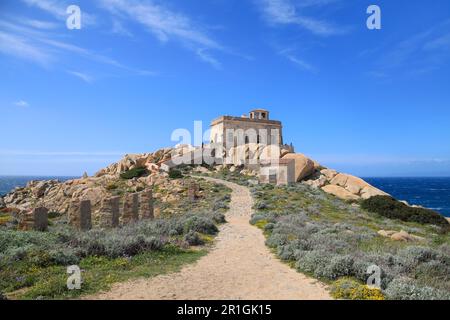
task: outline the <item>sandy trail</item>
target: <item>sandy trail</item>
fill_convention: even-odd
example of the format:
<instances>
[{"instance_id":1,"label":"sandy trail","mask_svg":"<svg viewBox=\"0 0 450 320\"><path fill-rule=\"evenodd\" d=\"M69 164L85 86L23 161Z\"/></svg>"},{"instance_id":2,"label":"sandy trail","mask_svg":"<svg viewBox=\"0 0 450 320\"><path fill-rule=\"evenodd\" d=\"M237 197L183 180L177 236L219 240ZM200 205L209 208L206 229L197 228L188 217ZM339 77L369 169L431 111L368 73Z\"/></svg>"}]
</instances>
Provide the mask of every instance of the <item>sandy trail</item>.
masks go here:
<instances>
[{"instance_id":1,"label":"sandy trail","mask_svg":"<svg viewBox=\"0 0 450 320\"><path fill-rule=\"evenodd\" d=\"M226 216L228 223L222 225L214 247L208 254L195 263L185 267L179 272L155 277L148 279L139 279L113 285L112 290L87 298L98 299L185 299L198 300L215 299L219 300L232 299L270 300L291 299L331 299L324 285L295 271L275 258L265 245L265 237L259 229L249 224L253 201L248 188L229 182L208 178L211 181L224 184L233 190L230 207Z\"/></svg>"}]
</instances>

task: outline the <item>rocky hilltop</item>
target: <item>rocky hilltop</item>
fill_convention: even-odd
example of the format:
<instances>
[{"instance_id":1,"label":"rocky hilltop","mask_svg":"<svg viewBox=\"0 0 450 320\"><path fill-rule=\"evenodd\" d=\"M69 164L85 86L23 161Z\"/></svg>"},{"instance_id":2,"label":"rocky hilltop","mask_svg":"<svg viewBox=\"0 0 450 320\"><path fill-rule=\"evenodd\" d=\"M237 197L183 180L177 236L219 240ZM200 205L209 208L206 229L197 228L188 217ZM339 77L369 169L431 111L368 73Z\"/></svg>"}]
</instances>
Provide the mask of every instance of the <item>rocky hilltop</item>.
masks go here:
<instances>
[{"instance_id":1,"label":"rocky hilltop","mask_svg":"<svg viewBox=\"0 0 450 320\"><path fill-rule=\"evenodd\" d=\"M127 154L121 160L106 167L97 172L94 176L90 177L86 175L81 178L62 182L56 180L42 181L30 181L24 188L17 188L7 195L0 199L0 208L7 208L12 211L28 211L37 206L44 206L53 212L64 214L68 210L71 200L90 200L94 211L100 207L103 198L118 195L123 193L140 191L148 187L173 191L165 194L155 192L155 198L163 201L176 201L177 192L181 188L176 180L169 179L168 173L161 170L161 166L166 163L174 156L181 156L193 151L194 147L185 145L172 148L164 148L152 153L136 154ZM302 154L294 153L290 150L282 149L280 157L284 159L295 159L295 177L298 182L302 182L315 188L320 188L324 191L342 199L352 201L369 198L376 195L385 195L385 193L359 178L330 169L324 167ZM226 167L232 171L237 171L243 174L257 176L258 172L250 170L241 165L217 165L208 169L204 167L198 167L198 170L220 170ZM135 170L141 170L141 174L123 179L124 174ZM253 157L259 157L267 147L258 147Z\"/></svg>"}]
</instances>

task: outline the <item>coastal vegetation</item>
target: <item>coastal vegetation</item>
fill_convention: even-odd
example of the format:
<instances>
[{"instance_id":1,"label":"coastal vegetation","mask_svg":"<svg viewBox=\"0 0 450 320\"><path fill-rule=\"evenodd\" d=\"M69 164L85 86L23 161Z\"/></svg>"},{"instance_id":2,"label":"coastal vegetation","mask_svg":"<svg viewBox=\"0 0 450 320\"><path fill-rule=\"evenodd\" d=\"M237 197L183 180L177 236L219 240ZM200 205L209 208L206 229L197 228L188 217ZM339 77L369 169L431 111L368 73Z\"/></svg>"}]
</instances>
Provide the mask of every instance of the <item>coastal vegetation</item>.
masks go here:
<instances>
[{"instance_id":1,"label":"coastal vegetation","mask_svg":"<svg viewBox=\"0 0 450 320\"><path fill-rule=\"evenodd\" d=\"M217 225L225 222L224 213L228 207L230 190L226 187L197 179L202 194L194 201L188 197L187 192L183 187L178 190L177 201L165 201L160 199L173 191L159 186L156 191L162 197L157 200L158 213L156 220L144 220L114 229L104 229L96 228L86 232L79 231L67 224L63 214L51 214L49 232L19 231L14 223L3 223L0 227L0 293L11 299L49 299L74 298L107 289L114 283L137 277L149 277L179 270L184 264L193 262L206 254L218 231ZM82 283L81 290L68 290L66 283L68 275L66 268L71 265L78 265L82 271ZM119 182L115 191L121 188ZM186 184L193 183L187 180Z\"/></svg>"},{"instance_id":2,"label":"coastal vegetation","mask_svg":"<svg viewBox=\"0 0 450 320\"><path fill-rule=\"evenodd\" d=\"M147 169L142 167L137 167L132 169L131 169L124 172L120 174L120 177L123 179L130 179L142 177L148 173Z\"/></svg>"},{"instance_id":3,"label":"coastal vegetation","mask_svg":"<svg viewBox=\"0 0 450 320\"><path fill-rule=\"evenodd\" d=\"M267 238L266 243L281 259L299 271L330 284L335 298L349 299L450 299L450 236L441 223L429 223L422 219L393 219L364 209L357 203L351 203L343 201L318 189L314 189L301 183L288 186L258 185L251 188L255 203L255 213L250 222L263 230ZM366 287L366 282L371 274L367 273L368 267L374 265L381 267L381 290ZM397 230L414 236L398 241L382 235L381 230Z\"/></svg>"},{"instance_id":4,"label":"coastal vegetation","mask_svg":"<svg viewBox=\"0 0 450 320\"><path fill-rule=\"evenodd\" d=\"M371 212L376 213L387 218L415 222L422 224L432 224L442 227L444 232L449 230L450 225L444 217L435 211L420 207L412 207L389 196L375 196L361 202L361 207L364 209Z\"/></svg>"}]
</instances>

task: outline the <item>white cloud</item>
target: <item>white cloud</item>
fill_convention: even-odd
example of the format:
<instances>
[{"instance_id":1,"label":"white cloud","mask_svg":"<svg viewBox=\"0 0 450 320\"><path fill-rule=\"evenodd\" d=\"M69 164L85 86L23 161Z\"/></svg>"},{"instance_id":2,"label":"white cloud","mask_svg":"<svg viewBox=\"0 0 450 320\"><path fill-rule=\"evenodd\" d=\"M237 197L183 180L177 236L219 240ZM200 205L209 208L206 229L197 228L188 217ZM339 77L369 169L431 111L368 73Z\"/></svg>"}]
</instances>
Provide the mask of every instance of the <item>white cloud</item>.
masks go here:
<instances>
[{"instance_id":1,"label":"white cloud","mask_svg":"<svg viewBox=\"0 0 450 320\"><path fill-rule=\"evenodd\" d=\"M140 76L153 76L157 74L152 71L129 67L112 58L98 54L95 52L70 43L52 39L47 33L30 28L13 24L6 21L0 21L0 26L4 28L6 32L0 31L0 52L14 57L31 61L47 67L56 62L60 62L62 56L59 51L63 51L66 53L71 53L86 59L115 67Z\"/></svg>"},{"instance_id":2,"label":"white cloud","mask_svg":"<svg viewBox=\"0 0 450 320\"><path fill-rule=\"evenodd\" d=\"M130 31L123 26L122 22L121 22L118 20L114 19L112 23L112 32L116 34L128 37L132 37L133 35Z\"/></svg>"},{"instance_id":3,"label":"white cloud","mask_svg":"<svg viewBox=\"0 0 450 320\"><path fill-rule=\"evenodd\" d=\"M193 22L187 15L172 10L161 4L154 1L140 1L132 0L128 1L120 0L100 0L104 8L108 10L113 14L121 18L127 18L133 22L141 25L150 32L161 42L177 41L181 43L188 49L193 51L202 61L207 63L217 69L222 69L221 63L208 52L205 50L218 50L232 54L229 49L225 48L205 32L205 28ZM119 33L123 31L120 24L114 26Z\"/></svg>"},{"instance_id":4,"label":"white cloud","mask_svg":"<svg viewBox=\"0 0 450 320\"><path fill-rule=\"evenodd\" d=\"M72 4L68 2L63 1L51 0L21 0L25 3L30 6L36 7L50 14L60 21L65 21L69 15L68 15L66 11L68 6ZM81 12L82 22L82 26L91 25L95 24L95 17L92 15L82 10Z\"/></svg>"},{"instance_id":5,"label":"white cloud","mask_svg":"<svg viewBox=\"0 0 450 320\"><path fill-rule=\"evenodd\" d=\"M101 0L105 8L109 9L114 14L119 13L143 25L157 37L160 41L165 42L173 38L179 40L209 48L222 48L219 44L203 32L200 27L196 25L190 20L188 16L182 14L168 9L162 5L156 4L152 1L148 1L144 2L140 1L108 0Z\"/></svg>"},{"instance_id":6,"label":"white cloud","mask_svg":"<svg viewBox=\"0 0 450 320\"><path fill-rule=\"evenodd\" d=\"M381 57L377 59L375 63L375 69L372 74L382 73L388 77L403 75L410 76L420 76L441 69L439 68L450 60L450 20L437 24L421 32L419 32L392 45L387 43L381 48L370 53L374 55L376 54Z\"/></svg>"},{"instance_id":7,"label":"white cloud","mask_svg":"<svg viewBox=\"0 0 450 320\"><path fill-rule=\"evenodd\" d=\"M30 20L24 19L23 20L24 24L25 24L31 27L43 30L50 30L58 28L58 24L51 22L39 20L29 19Z\"/></svg>"},{"instance_id":8,"label":"white cloud","mask_svg":"<svg viewBox=\"0 0 450 320\"><path fill-rule=\"evenodd\" d=\"M263 13L265 18L270 24L277 25L296 25L317 35L326 36L344 33L348 30L342 27L335 26L325 21L306 16L300 13L303 8L328 4L335 1L327 0L314 0L294 2L290 0L261 0L257 2Z\"/></svg>"},{"instance_id":9,"label":"white cloud","mask_svg":"<svg viewBox=\"0 0 450 320\"><path fill-rule=\"evenodd\" d=\"M53 60L52 56L43 49L31 43L28 39L12 34L5 33L0 31L0 52L13 57L17 57L37 63L44 66L48 66L51 61Z\"/></svg>"},{"instance_id":10,"label":"white cloud","mask_svg":"<svg viewBox=\"0 0 450 320\"><path fill-rule=\"evenodd\" d=\"M219 70L222 69L222 64L208 53L205 49L198 49L196 53L197 53L198 57L203 61L210 64L211 65L215 68Z\"/></svg>"},{"instance_id":11,"label":"white cloud","mask_svg":"<svg viewBox=\"0 0 450 320\"><path fill-rule=\"evenodd\" d=\"M313 73L317 72L316 68L302 59L297 56L291 49L286 49L279 52L279 54L283 56L296 66L306 71L313 72Z\"/></svg>"},{"instance_id":12,"label":"white cloud","mask_svg":"<svg viewBox=\"0 0 450 320\"><path fill-rule=\"evenodd\" d=\"M92 83L94 79L93 78L93 77L85 73L80 72L76 71L66 71L70 74L82 80L87 83Z\"/></svg>"},{"instance_id":13,"label":"white cloud","mask_svg":"<svg viewBox=\"0 0 450 320\"><path fill-rule=\"evenodd\" d=\"M21 108L29 107L29 103L23 100L20 100L14 103L14 105L18 107L23 107Z\"/></svg>"}]
</instances>

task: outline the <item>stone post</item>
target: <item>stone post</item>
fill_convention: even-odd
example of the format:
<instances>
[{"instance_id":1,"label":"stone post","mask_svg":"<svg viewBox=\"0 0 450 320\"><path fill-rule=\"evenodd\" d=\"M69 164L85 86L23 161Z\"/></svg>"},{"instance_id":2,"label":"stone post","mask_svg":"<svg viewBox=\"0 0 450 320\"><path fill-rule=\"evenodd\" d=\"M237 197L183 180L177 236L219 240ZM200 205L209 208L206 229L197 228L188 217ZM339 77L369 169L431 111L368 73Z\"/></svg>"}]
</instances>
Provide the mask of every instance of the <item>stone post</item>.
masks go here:
<instances>
[{"instance_id":1,"label":"stone post","mask_svg":"<svg viewBox=\"0 0 450 320\"><path fill-rule=\"evenodd\" d=\"M75 227L83 231L90 230L92 227L91 208L91 204L90 200L79 201L73 200L75 201L71 201L68 213L69 223Z\"/></svg>"},{"instance_id":2,"label":"stone post","mask_svg":"<svg viewBox=\"0 0 450 320\"><path fill-rule=\"evenodd\" d=\"M153 190L149 189L140 193L140 219L154 219L154 211L153 200L152 191Z\"/></svg>"},{"instance_id":3,"label":"stone post","mask_svg":"<svg viewBox=\"0 0 450 320\"><path fill-rule=\"evenodd\" d=\"M103 199L99 215L100 215L99 219L100 227L109 228L114 228L119 226L120 210L120 197L112 197Z\"/></svg>"},{"instance_id":4,"label":"stone post","mask_svg":"<svg viewBox=\"0 0 450 320\"><path fill-rule=\"evenodd\" d=\"M69 224L73 226L78 228L79 227L80 215L79 217L80 207L80 202L77 200L71 200L70 203L68 211L68 220Z\"/></svg>"},{"instance_id":5,"label":"stone post","mask_svg":"<svg viewBox=\"0 0 450 320\"><path fill-rule=\"evenodd\" d=\"M198 184L194 182L192 182L188 187L188 196L191 201L195 201L197 199L200 188Z\"/></svg>"},{"instance_id":6,"label":"stone post","mask_svg":"<svg viewBox=\"0 0 450 320\"><path fill-rule=\"evenodd\" d=\"M85 231L89 230L92 228L91 207L91 201L89 200L83 200L85 201L81 201L80 206L80 227L79 225L80 230Z\"/></svg>"},{"instance_id":7,"label":"stone post","mask_svg":"<svg viewBox=\"0 0 450 320\"><path fill-rule=\"evenodd\" d=\"M123 205L122 218L122 224L129 224L127 223L138 221L139 217L139 197L138 193L134 193L130 194L126 194L125 197Z\"/></svg>"},{"instance_id":8,"label":"stone post","mask_svg":"<svg viewBox=\"0 0 450 320\"><path fill-rule=\"evenodd\" d=\"M48 211L49 210L44 207L40 207L33 210L33 214L34 222L33 229L37 231L46 231L48 227Z\"/></svg>"}]
</instances>

